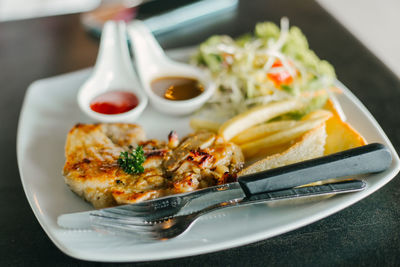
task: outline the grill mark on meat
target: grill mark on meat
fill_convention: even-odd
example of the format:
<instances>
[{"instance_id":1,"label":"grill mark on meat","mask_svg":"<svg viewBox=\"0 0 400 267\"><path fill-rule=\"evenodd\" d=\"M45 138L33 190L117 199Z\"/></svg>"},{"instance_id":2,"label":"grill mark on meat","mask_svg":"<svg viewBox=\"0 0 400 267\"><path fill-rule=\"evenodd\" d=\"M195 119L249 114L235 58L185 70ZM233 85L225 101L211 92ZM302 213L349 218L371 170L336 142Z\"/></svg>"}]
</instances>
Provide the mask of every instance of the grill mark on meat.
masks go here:
<instances>
[{"instance_id":1,"label":"grill mark on meat","mask_svg":"<svg viewBox=\"0 0 400 267\"><path fill-rule=\"evenodd\" d=\"M151 151L145 150L144 153L145 157L147 158L155 156L165 156L168 151L167 149L155 149L153 150L149 150Z\"/></svg>"},{"instance_id":2,"label":"grill mark on meat","mask_svg":"<svg viewBox=\"0 0 400 267\"><path fill-rule=\"evenodd\" d=\"M203 151L196 150L196 151L191 150L189 155L187 156L187 160L196 163L199 167L203 167L209 163L213 160L213 156Z\"/></svg>"},{"instance_id":3,"label":"grill mark on meat","mask_svg":"<svg viewBox=\"0 0 400 267\"><path fill-rule=\"evenodd\" d=\"M172 172L176 170L179 166L181 162L187 158L191 150L203 149L208 147L212 145L215 139L215 134L208 132L198 132L198 133L190 135L182 141L180 145L175 149L173 151L169 158L165 162L164 166L168 172Z\"/></svg>"}]
</instances>

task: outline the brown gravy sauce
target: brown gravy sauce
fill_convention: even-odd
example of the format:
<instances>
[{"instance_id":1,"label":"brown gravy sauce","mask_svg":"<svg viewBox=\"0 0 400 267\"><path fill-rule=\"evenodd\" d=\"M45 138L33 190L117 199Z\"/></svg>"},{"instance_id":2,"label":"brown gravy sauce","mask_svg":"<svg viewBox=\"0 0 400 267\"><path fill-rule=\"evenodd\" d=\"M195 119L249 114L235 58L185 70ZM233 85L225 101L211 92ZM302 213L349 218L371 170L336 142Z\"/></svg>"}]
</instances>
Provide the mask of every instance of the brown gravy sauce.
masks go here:
<instances>
[{"instance_id":1,"label":"brown gravy sauce","mask_svg":"<svg viewBox=\"0 0 400 267\"><path fill-rule=\"evenodd\" d=\"M163 98L176 101L183 100L187 100L195 97L199 95L204 91L204 87L197 79L186 77L178 77L172 76L170 77L163 77L155 79L151 83L151 88L155 94Z\"/></svg>"}]
</instances>

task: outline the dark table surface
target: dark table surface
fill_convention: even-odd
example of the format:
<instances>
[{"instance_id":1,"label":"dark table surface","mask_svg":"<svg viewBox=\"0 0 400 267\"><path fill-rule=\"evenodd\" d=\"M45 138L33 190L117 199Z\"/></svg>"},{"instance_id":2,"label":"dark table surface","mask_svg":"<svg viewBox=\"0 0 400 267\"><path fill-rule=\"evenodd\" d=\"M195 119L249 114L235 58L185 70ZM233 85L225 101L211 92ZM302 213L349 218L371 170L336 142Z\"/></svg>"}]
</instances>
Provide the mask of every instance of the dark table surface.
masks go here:
<instances>
[{"instance_id":1,"label":"dark table surface","mask_svg":"<svg viewBox=\"0 0 400 267\"><path fill-rule=\"evenodd\" d=\"M38 223L28 203L21 185L16 158L16 132L19 114L25 92L30 83L35 80L93 66L98 48L98 41L86 34L80 23L78 14L55 17L0 23L0 137L1 150L0 167L2 171L0 182L0 266L35 265L48 266L93 265L97 263L80 261L65 255L52 243ZM212 265L234 266L267 265L279 266L292 265L306 266L313 265L359 265L374 266L382 264L392 266L400 264L400 181L397 177L377 192L354 205L329 217L297 230L266 240L240 247L208 254L165 261L135 263L139 266L160 265L172 266L189 265L203 266ZM278 22L281 16L289 16L292 25L298 25L309 38L310 45L320 57L328 60L335 66L339 79L352 90L376 118L398 151L400 147L400 82L380 61L313 1L241 1L237 13L204 22L157 38L165 49L198 44L210 35L224 33L235 36L252 30L256 22L267 20Z\"/></svg>"}]
</instances>

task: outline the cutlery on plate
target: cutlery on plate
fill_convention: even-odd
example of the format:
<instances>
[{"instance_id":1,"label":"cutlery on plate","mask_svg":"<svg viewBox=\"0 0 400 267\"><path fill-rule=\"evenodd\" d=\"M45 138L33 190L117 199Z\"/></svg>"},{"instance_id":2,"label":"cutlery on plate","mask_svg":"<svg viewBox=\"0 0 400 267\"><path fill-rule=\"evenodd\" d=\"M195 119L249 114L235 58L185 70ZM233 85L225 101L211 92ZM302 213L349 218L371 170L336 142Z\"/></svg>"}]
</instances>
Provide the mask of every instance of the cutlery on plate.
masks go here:
<instances>
[{"instance_id":1,"label":"cutlery on plate","mask_svg":"<svg viewBox=\"0 0 400 267\"><path fill-rule=\"evenodd\" d=\"M242 206L260 203L266 203L278 200L293 200L302 198L329 195L332 194L340 194L359 191L363 190L366 186L365 182L357 180L352 180L339 183L334 183L322 185L297 188L283 190L267 193L261 193L242 198L234 199L218 203L188 214L174 216L172 217L154 220L142 221L133 220L129 215L119 216L93 214L91 221L92 227L103 232L105 231L120 234L131 234L143 240L167 240L178 236L189 230L195 221L201 216L220 209L231 207Z\"/></svg>"},{"instance_id":2,"label":"cutlery on plate","mask_svg":"<svg viewBox=\"0 0 400 267\"><path fill-rule=\"evenodd\" d=\"M67 228L86 228L91 226L91 218L99 217L122 218L131 218L128 220L138 222L159 220L165 218L189 212L197 211L207 207L232 200L248 199L255 195L289 189L314 182L355 175L380 172L385 170L392 164L392 159L390 151L382 144L375 143L359 147L322 157L301 162L249 175L243 176L238 178L238 182L212 187L184 194L175 195L139 203L97 210L59 215L58 220L58 225Z\"/></svg>"}]
</instances>

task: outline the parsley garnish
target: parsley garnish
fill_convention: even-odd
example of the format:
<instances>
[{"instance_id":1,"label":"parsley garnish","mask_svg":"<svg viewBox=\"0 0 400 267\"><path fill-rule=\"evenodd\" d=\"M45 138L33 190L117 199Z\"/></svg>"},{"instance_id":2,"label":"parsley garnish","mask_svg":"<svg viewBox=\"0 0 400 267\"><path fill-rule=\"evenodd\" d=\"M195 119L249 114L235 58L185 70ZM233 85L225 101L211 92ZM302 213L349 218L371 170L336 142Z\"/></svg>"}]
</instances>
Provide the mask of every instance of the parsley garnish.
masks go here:
<instances>
[{"instance_id":1,"label":"parsley garnish","mask_svg":"<svg viewBox=\"0 0 400 267\"><path fill-rule=\"evenodd\" d=\"M135 150L134 148L131 152L126 151L121 153L118 160L118 164L126 173L131 174L135 174L142 173L144 172L144 168L142 165L146 159L142 146L138 146Z\"/></svg>"}]
</instances>

